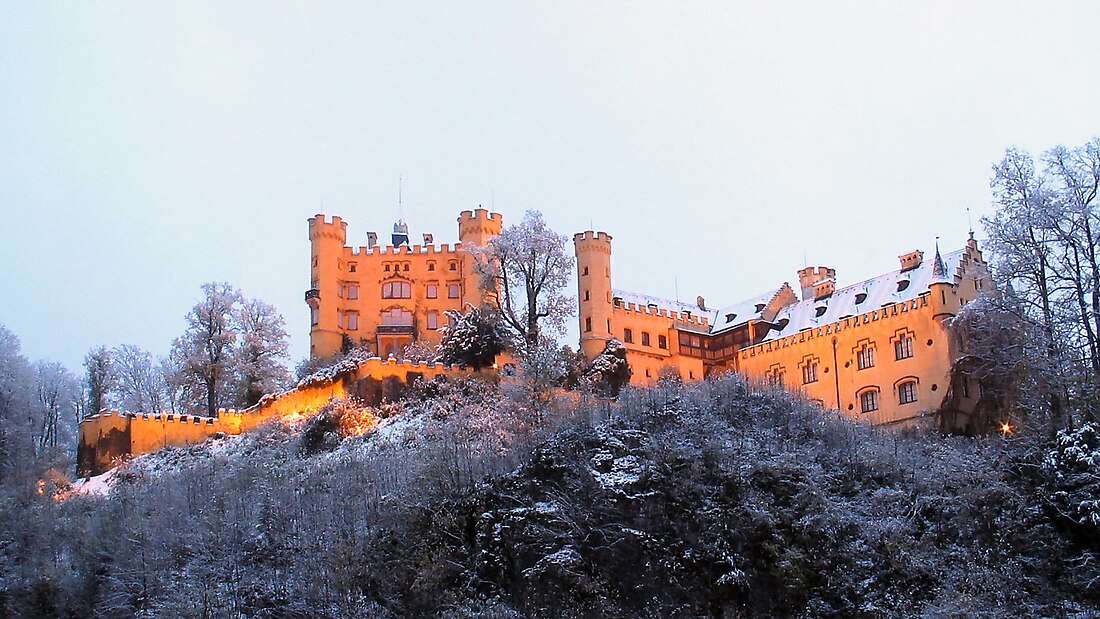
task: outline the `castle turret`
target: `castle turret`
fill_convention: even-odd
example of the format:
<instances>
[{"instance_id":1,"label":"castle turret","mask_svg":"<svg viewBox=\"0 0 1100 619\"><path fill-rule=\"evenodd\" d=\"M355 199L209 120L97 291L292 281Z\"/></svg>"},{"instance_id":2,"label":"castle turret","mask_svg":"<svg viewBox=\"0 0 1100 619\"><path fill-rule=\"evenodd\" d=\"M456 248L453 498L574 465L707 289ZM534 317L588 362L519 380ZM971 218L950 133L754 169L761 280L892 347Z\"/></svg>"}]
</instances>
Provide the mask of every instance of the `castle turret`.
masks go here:
<instances>
[{"instance_id":1,"label":"castle turret","mask_svg":"<svg viewBox=\"0 0 1100 619\"><path fill-rule=\"evenodd\" d=\"M409 239L408 226L401 218L398 221L394 223L392 237L391 235L392 246L396 248L402 246L402 245L409 246L410 242Z\"/></svg>"},{"instance_id":2,"label":"castle turret","mask_svg":"<svg viewBox=\"0 0 1100 619\"><path fill-rule=\"evenodd\" d=\"M801 297L803 300L815 298L815 285L825 280L835 280L836 275L835 270L824 266L819 267L805 267L797 272L799 279L801 291Z\"/></svg>"},{"instance_id":3,"label":"castle turret","mask_svg":"<svg viewBox=\"0 0 1100 619\"><path fill-rule=\"evenodd\" d=\"M960 306L957 290L952 280L948 273L946 265L942 258L937 241L931 277L929 285L930 295L934 319L948 318L957 314Z\"/></svg>"},{"instance_id":4,"label":"castle turret","mask_svg":"<svg viewBox=\"0 0 1100 619\"><path fill-rule=\"evenodd\" d=\"M311 310L311 322L310 339L312 356L325 356L341 350L342 332L339 322L339 303L338 288L342 269L341 258L346 240L346 223L335 215L328 223L322 213L308 219L312 255L310 288L305 292L305 299Z\"/></svg>"},{"instance_id":5,"label":"castle turret","mask_svg":"<svg viewBox=\"0 0 1100 619\"><path fill-rule=\"evenodd\" d=\"M459 238L462 248L483 247L493 238L501 234L503 222L502 216L498 213L494 213L482 208L471 211L463 211L458 218L459 232ZM461 270L463 279L462 294L463 302L478 305L484 304L487 300L486 296L480 289L480 277L475 268L475 262L472 256L466 255L462 258Z\"/></svg>"},{"instance_id":6,"label":"castle turret","mask_svg":"<svg viewBox=\"0 0 1100 619\"><path fill-rule=\"evenodd\" d=\"M604 232L587 231L575 234L574 239L578 273L578 293L580 332L580 348L587 358L591 359L601 353L614 332L610 266L612 237Z\"/></svg>"}]
</instances>

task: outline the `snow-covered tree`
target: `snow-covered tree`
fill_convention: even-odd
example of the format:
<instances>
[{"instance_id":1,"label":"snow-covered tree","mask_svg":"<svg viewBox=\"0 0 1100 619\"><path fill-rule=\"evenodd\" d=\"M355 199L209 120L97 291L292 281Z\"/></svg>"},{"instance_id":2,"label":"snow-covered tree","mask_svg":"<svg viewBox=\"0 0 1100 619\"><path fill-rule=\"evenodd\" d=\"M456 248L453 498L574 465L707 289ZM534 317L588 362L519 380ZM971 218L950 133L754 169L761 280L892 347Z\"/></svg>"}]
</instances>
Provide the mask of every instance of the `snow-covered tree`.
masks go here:
<instances>
[{"instance_id":1,"label":"snow-covered tree","mask_svg":"<svg viewBox=\"0 0 1100 619\"><path fill-rule=\"evenodd\" d=\"M481 280L482 288L490 292L489 297L503 320L523 341L525 349L533 349L539 346L543 330L559 332L564 328L565 320L574 313L573 299L564 293L573 267L573 258L566 250L567 238L549 229L538 211L527 211L520 223L504 229L500 235L490 240L486 246L471 248Z\"/></svg>"},{"instance_id":2,"label":"snow-covered tree","mask_svg":"<svg viewBox=\"0 0 1100 619\"><path fill-rule=\"evenodd\" d=\"M239 397L240 405L248 407L257 403L263 395L283 389L290 383L290 376L286 364L289 354L285 321L273 306L259 299L244 299L235 313L236 325L241 336L236 357L241 392Z\"/></svg>"},{"instance_id":3,"label":"snow-covered tree","mask_svg":"<svg viewBox=\"0 0 1100 619\"><path fill-rule=\"evenodd\" d=\"M187 314L188 327L184 334L175 340L166 365L173 369L167 387L176 390L171 399L178 397L185 409L202 410L208 415L214 415L220 406L246 407L255 404L266 393L276 391L289 384L289 373L285 364L288 353L287 335L284 320L271 305L256 299L246 299L237 289L226 283L210 283L203 285L204 298Z\"/></svg>"},{"instance_id":4,"label":"snow-covered tree","mask_svg":"<svg viewBox=\"0 0 1100 619\"><path fill-rule=\"evenodd\" d=\"M33 370L27 360L21 353L21 345L17 336L0 323L0 486L4 483L15 467L34 454L33 435L35 430L31 413L32 399Z\"/></svg>"},{"instance_id":5,"label":"snow-covered tree","mask_svg":"<svg viewBox=\"0 0 1100 619\"><path fill-rule=\"evenodd\" d=\"M1100 139L1078 148L1055 147L1042 155L1039 168L1030 153L1008 148L1004 158L995 165L991 184L999 209L984 221L989 237L987 245L993 257L994 272L1002 290L1012 289L1019 303L1021 317L1035 325L1043 338L1032 354L1039 354L1067 383L1051 382L1044 396L1053 415L1058 419L1067 403L1095 419L1100 415L1100 250L1100 216L1097 195L1100 184Z\"/></svg>"},{"instance_id":6,"label":"snow-covered tree","mask_svg":"<svg viewBox=\"0 0 1100 619\"><path fill-rule=\"evenodd\" d=\"M57 455L59 447L63 449L71 445L76 416L72 413L79 408L81 399L79 381L67 368L57 362L39 361L34 365L35 373L34 389L40 416L36 437L36 444L39 454L48 456Z\"/></svg>"},{"instance_id":7,"label":"snow-covered tree","mask_svg":"<svg viewBox=\"0 0 1100 619\"><path fill-rule=\"evenodd\" d=\"M496 356L508 347L508 335L497 313L489 308L483 309L468 304L466 314L453 310L445 312L449 322L439 330L442 336L438 352L441 362L448 364L463 364L478 369L492 365Z\"/></svg>"},{"instance_id":8,"label":"snow-covered tree","mask_svg":"<svg viewBox=\"0 0 1100 619\"><path fill-rule=\"evenodd\" d=\"M104 346L98 346L87 353L84 359L85 374L84 387L86 394L86 414L95 414L111 405L111 395L116 383L111 350Z\"/></svg>"},{"instance_id":9,"label":"snow-covered tree","mask_svg":"<svg viewBox=\"0 0 1100 619\"><path fill-rule=\"evenodd\" d=\"M185 399L193 408L203 409L208 416L214 416L221 405L226 402L233 378L234 347L236 343L237 335L233 322L234 309L241 299L240 293L228 283L207 283L202 286L204 296L186 315L188 325L186 331L174 341L172 354L180 360L180 372L176 380L182 389Z\"/></svg>"},{"instance_id":10,"label":"snow-covered tree","mask_svg":"<svg viewBox=\"0 0 1100 619\"><path fill-rule=\"evenodd\" d=\"M581 384L594 392L614 397L618 395L622 387L629 383L631 376L631 369L627 360L627 351L624 345L615 338L608 340L603 351L588 364L581 377Z\"/></svg>"},{"instance_id":11,"label":"snow-covered tree","mask_svg":"<svg viewBox=\"0 0 1100 619\"><path fill-rule=\"evenodd\" d=\"M123 410L154 413L158 412L162 409L165 391L162 374L156 365L150 353L134 345L122 345L113 350L113 365L116 381L116 393L118 404Z\"/></svg>"}]
</instances>

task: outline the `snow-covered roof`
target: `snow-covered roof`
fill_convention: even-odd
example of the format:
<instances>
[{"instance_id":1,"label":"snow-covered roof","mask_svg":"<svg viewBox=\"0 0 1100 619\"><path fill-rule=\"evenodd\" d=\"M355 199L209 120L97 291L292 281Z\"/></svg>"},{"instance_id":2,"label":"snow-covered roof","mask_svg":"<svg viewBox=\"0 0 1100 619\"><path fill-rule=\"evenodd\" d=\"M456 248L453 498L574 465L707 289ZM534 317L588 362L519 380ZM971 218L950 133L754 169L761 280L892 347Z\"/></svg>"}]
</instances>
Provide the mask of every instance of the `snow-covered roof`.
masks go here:
<instances>
[{"instance_id":1,"label":"snow-covered roof","mask_svg":"<svg viewBox=\"0 0 1100 619\"><path fill-rule=\"evenodd\" d=\"M630 304L635 304L641 307L650 305L654 305L660 310L665 310L678 313L685 312L690 312L694 315L703 316L707 316L712 310L701 310L695 303L684 302L656 297L628 291L613 289L612 296L622 300L623 305Z\"/></svg>"},{"instance_id":2,"label":"snow-covered roof","mask_svg":"<svg viewBox=\"0 0 1100 619\"><path fill-rule=\"evenodd\" d=\"M923 261L918 267L905 271L897 270L836 290L829 296L820 300L808 299L786 306L779 311L773 322L778 325L786 321L784 328L770 331L763 341L769 341L797 333L801 330L825 325L847 317L865 313L883 306L915 299L930 288L936 264L934 259ZM961 249L942 256L947 273L954 273L959 266L965 250ZM898 285L903 281L909 282L903 286Z\"/></svg>"},{"instance_id":3,"label":"snow-covered roof","mask_svg":"<svg viewBox=\"0 0 1100 619\"><path fill-rule=\"evenodd\" d=\"M749 320L760 320L762 312L769 303L783 288L779 287L732 305L716 310L711 321L712 333L717 333L744 323Z\"/></svg>"}]
</instances>

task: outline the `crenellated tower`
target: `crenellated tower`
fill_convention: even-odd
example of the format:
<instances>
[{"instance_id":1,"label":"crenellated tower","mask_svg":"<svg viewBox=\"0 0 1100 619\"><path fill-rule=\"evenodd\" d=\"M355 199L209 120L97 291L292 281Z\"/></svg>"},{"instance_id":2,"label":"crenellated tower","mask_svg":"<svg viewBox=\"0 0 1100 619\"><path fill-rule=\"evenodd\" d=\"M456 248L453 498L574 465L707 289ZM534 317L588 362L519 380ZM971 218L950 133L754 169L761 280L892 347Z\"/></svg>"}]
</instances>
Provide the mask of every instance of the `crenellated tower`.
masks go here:
<instances>
[{"instance_id":1,"label":"crenellated tower","mask_svg":"<svg viewBox=\"0 0 1100 619\"><path fill-rule=\"evenodd\" d=\"M459 240L463 248L483 247L493 238L501 234L503 222L502 216L498 213L494 213L482 208L471 211L462 211L458 217L459 233ZM484 304L487 300L484 293L480 289L480 277L476 271L473 257L464 254L461 263L463 282L463 302L478 305Z\"/></svg>"},{"instance_id":2,"label":"crenellated tower","mask_svg":"<svg viewBox=\"0 0 1100 619\"><path fill-rule=\"evenodd\" d=\"M311 326L310 333L311 355L324 354L340 350L342 339L339 317L338 295L341 278L343 252L346 241L346 222L336 215L328 222L322 213L308 220L309 237L311 244L311 284L304 297L311 310Z\"/></svg>"},{"instance_id":3,"label":"crenellated tower","mask_svg":"<svg viewBox=\"0 0 1100 619\"><path fill-rule=\"evenodd\" d=\"M611 236L604 232L585 231L574 235L575 251L578 273L578 296L580 335L580 347L587 358L592 359L601 352L614 331L612 294L610 269L611 261Z\"/></svg>"}]
</instances>

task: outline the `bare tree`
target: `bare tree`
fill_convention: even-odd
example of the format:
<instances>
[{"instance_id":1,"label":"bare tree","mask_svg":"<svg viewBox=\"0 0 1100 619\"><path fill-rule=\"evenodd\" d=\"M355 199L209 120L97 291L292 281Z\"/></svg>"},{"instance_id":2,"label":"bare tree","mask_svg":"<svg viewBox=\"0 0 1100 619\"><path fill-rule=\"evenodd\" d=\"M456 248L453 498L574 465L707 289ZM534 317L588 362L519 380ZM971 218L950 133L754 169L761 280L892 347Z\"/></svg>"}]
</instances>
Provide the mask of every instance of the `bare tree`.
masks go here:
<instances>
[{"instance_id":1,"label":"bare tree","mask_svg":"<svg viewBox=\"0 0 1100 619\"><path fill-rule=\"evenodd\" d=\"M71 417L64 414L79 405L79 384L77 379L67 368L56 362L38 361L35 365L35 394L41 417L36 435L36 446L40 455L56 454L59 446L66 446L73 429L67 425Z\"/></svg>"},{"instance_id":2,"label":"bare tree","mask_svg":"<svg viewBox=\"0 0 1100 619\"><path fill-rule=\"evenodd\" d=\"M547 228L540 212L527 211L521 223L509 227L482 247L475 247L470 250L476 261L476 268L481 277L482 288L490 292L490 300L504 321L524 342L526 350L531 351L538 347L543 328L559 333L563 328L565 321L574 311L573 299L563 292L568 283L574 260L566 251L566 237Z\"/></svg>"},{"instance_id":3,"label":"bare tree","mask_svg":"<svg viewBox=\"0 0 1100 619\"><path fill-rule=\"evenodd\" d=\"M111 350L104 346L99 346L89 351L84 358L85 376L85 387L87 399L87 405L86 414L94 414L110 405L110 395L115 385L115 377L113 367Z\"/></svg>"},{"instance_id":4,"label":"bare tree","mask_svg":"<svg viewBox=\"0 0 1100 619\"><path fill-rule=\"evenodd\" d=\"M184 334L174 340L172 354L180 361L180 372L176 379L184 394L184 398L195 408L204 408L207 416L215 416L225 397L226 387L232 378L233 353L237 335L233 327L234 306L241 300L240 292L227 283L211 283L202 285L204 296L186 315L188 326Z\"/></svg>"},{"instance_id":5,"label":"bare tree","mask_svg":"<svg viewBox=\"0 0 1100 619\"><path fill-rule=\"evenodd\" d=\"M162 409L164 388L163 377L156 366L150 353L136 346L130 345L122 345L113 351L119 405L129 411L158 412Z\"/></svg>"},{"instance_id":6,"label":"bare tree","mask_svg":"<svg viewBox=\"0 0 1100 619\"><path fill-rule=\"evenodd\" d=\"M1047 402L1054 417L1059 419L1071 394L1093 416L1100 387L1100 262L1097 255L1097 234L1100 228L1095 207L1096 189L1100 179L1100 143L1094 141L1082 148L1055 147L1044 155L1045 170L1039 171L1031 154L1011 148L995 166L991 186L1000 209L984 222L989 235L988 245L994 257L995 274L1004 290L1013 289L1020 317L1036 325L1043 337L1038 352L1045 357L1042 364L1053 369L1060 379L1048 382Z\"/></svg>"},{"instance_id":7,"label":"bare tree","mask_svg":"<svg viewBox=\"0 0 1100 619\"><path fill-rule=\"evenodd\" d=\"M262 396L286 387L291 380L286 364L289 354L285 321L273 306L259 299L247 299L242 301L235 314L236 326L240 334L240 341L236 356L240 385L239 403L246 407L256 404Z\"/></svg>"}]
</instances>

